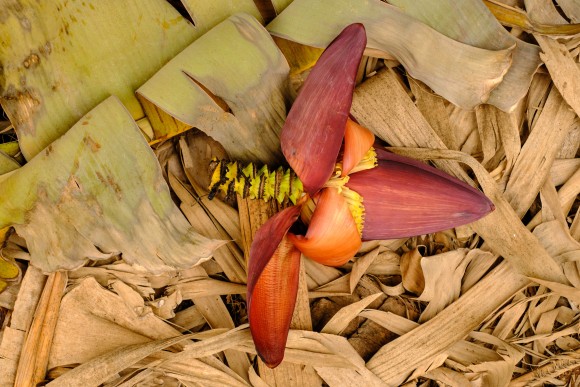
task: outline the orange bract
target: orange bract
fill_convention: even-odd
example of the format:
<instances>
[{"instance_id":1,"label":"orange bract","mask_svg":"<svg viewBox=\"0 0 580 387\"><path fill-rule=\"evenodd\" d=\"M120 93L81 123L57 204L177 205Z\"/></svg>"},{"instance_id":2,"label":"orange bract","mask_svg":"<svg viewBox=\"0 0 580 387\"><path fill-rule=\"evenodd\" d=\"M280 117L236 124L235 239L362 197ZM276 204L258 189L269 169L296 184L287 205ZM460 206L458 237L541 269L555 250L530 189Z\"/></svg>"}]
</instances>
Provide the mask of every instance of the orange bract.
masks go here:
<instances>
[{"instance_id":1,"label":"orange bract","mask_svg":"<svg viewBox=\"0 0 580 387\"><path fill-rule=\"evenodd\" d=\"M271 368L276 367L282 361L297 294L300 262L300 253L285 236L270 260L261 273L255 285L252 293L248 295L250 330L259 355L266 365Z\"/></svg>"},{"instance_id":2,"label":"orange bract","mask_svg":"<svg viewBox=\"0 0 580 387\"><path fill-rule=\"evenodd\" d=\"M305 236L299 236L289 233L288 237L301 252L310 259L329 266L340 266L353 257L360 247L362 242L354 219L350 211L345 198L334 188L329 187L322 190L317 201L317 205L307 232Z\"/></svg>"},{"instance_id":3,"label":"orange bract","mask_svg":"<svg viewBox=\"0 0 580 387\"><path fill-rule=\"evenodd\" d=\"M351 119L347 119L344 140L344 151L341 176L346 176L361 160L373 145L375 140L374 134L364 127L360 125Z\"/></svg>"}]
</instances>

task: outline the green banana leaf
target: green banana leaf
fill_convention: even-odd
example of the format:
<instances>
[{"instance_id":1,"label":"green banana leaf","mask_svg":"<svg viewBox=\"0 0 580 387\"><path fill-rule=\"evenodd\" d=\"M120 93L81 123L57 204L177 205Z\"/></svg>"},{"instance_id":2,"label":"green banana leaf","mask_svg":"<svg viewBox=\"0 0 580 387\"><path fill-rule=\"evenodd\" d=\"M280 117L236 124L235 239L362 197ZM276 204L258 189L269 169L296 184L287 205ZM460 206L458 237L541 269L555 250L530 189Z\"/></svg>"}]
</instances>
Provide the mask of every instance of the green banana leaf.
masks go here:
<instances>
[{"instance_id":1,"label":"green banana leaf","mask_svg":"<svg viewBox=\"0 0 580 387\"><path fill-rule=\"evenodd\" d=\"M134 94L135 90L171 58L194 40L200 34L166 2L161 0L86 0L82 1L54 0L3 0L0 9L0 60L3 70L0 80L0 101L16 130L24 156L29 160L65 132L86 113L110 95L116 95L136 119L143 117L143 112Z\"/></svg>"},{"instance_id":2,"label":"green banana leaf","mask_svg":"<svg viewBox=\"0 0 580 387\"><path fill-rule=\"evenodd\" d=\"M279 133L285 119L289 91L288 79L289 67L284 57L268 33L256 19L246 14L237 14L216 26L194 42L174 58L149 80L137 90L148 116L167 115L187 125L178 127L173 131L170 126L164 124L169 119L151 120L156 139L170 137L178 131L192 126L200 129L223 145L231 158L244 161L260 161L266 163L276 163L281 159Z\"/></svg>"},{"instance_id":3,"label":"green banana leaf","mask_svg":"<svg viewBox=\"0 0 580 387\"><path fill-rule=\"evenodd\" d=\"M236 13L246 13L251 15L263 24L263 20L261 15L253 0L214 0L210 1L204 0L181 0L192 19L199 33L204 33Z\"/></svg>"},{"instance_id":4,"label":"green banana leaf","mask_svg":"<svg viewBox=\"0 0 580 387\"><path fill-rule=\"evenodd\" d=\"M80 267L88 259L104 259L121 252L123 259L139 268L155 273L178 267L188 267L210 257L213 250L224 242L206 239L194 232L185 218L173 202L156 158L129 113L116 97L110 97L88 113L66 133L24 166L6 177L0 185L0 229L10 225L14 226L19 235L26 239L31 256L31 263L46 272Z\"/></svg>"}]
</instances>

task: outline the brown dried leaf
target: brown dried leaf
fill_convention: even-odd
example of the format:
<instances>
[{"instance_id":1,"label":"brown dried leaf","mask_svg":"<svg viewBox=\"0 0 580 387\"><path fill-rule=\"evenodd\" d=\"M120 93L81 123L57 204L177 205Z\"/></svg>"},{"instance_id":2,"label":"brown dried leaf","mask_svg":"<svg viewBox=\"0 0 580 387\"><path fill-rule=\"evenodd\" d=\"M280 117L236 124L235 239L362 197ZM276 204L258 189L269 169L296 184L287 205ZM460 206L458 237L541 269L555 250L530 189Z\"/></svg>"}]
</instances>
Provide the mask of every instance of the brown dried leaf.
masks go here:
<instances>
[{"instance_id":1,"label":"brown dried leaf","mask_svg":"<svg viewBox=\"0 0 580 387\"><path fill-rule=\"evenodd\" d=\"M428 306L421 315L420 322L428 321L459 297L461 288L461 282L466 268L471 259L466 259L468 256L468 249L459 249L429 257L424 257L421 261L421 265L425 281L425 288L418 299L424 301L429 301Z\"/></svg>"},{"instance_id":2,"label":"brown dried leaf","mask_svg":"<svg viewBox=\"0 0 580 387\"><path fill-rule=\"evenodd\" d=\"M406 290L418 295L422 293L425 287L425 279L421 263L422 255L418 248L416 248L403 254L400 260L400 267L402 278L402 283Z\"/></svg>"},{"instance_id":3,"label":"brown dried leaf","mask_svg":"<svg viewBox=\"0 0 580 387\"><path fill-rule=\"evenodd\" d=\"M322 329L320 333L326 333L338 335L347 327L350 322L360 314L360 312L379 297L382 293L377 293L366 297L359 301L342 308L330 319Z\"/></svg>"},{"instance_id":4,"label":"brown dried leaf","mask_svg":"<svg viewBox=\"0 0 580 387\"><path fill-rule=\"evenodd\" d=\"M580 70L577 64L566 47L560 44L556 41L544 36L538 35L534 35L541 47L543 52L540 56L546 65L553 81L556 87L564 99L577 115L580 115Z\"/></svg>"},{"instance_id":5,"label":"brown dried leaf","mask_svg":"<svg viewBox=\"0 0 580 387\"><path fill-rule=\"evenodd\" d=\"M420 1L398 0L388 0L388 2L399 7L406 13L423 22L445 35L460 42L473 46L490 50L500 50L515 46L512 57L512 63L500 84L492 90L487 103L505 111L513 111L518 103L526 94L534 74L541 63L537 46L525 42L514 37L499 23L482 1L476 0L469 0L458 2L451 0L439 1L435 3L425 0Z\"/></svg>"}]
</instances>

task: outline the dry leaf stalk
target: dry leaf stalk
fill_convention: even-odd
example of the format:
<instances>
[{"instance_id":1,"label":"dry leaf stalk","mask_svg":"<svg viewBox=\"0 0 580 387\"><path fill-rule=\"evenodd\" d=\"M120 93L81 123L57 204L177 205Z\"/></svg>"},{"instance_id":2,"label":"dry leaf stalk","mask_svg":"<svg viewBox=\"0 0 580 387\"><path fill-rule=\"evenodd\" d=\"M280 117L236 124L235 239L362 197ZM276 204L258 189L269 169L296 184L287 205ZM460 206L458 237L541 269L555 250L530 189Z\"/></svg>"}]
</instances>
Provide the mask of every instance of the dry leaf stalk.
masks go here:
<instances>
[{"instance_id":1,"label":"dry leaf stalk","mask_svg":"<svg viewBox=\"0 0 580 387\"><path fill-rule=\"evenodd\" d=\"M49 275L34 315L34 319L27 334L21 353L15 380L15 385L20 386L34 386L44 380L46 374L53 337L59 314L60 302L63 296L67 281L67 276L66 272L59 271Z\"/></svg>"}]
</instances>

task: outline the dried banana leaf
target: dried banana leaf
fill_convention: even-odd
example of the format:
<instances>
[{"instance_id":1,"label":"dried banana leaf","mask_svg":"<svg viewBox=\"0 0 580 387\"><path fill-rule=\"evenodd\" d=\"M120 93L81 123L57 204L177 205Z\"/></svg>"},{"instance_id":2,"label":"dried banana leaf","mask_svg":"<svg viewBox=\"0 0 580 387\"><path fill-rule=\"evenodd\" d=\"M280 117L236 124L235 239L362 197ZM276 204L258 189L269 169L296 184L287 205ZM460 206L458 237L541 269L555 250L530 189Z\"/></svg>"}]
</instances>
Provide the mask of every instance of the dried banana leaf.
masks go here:
<instances>
[{"instance_id":1,"label":"dried banana leaf","mask_svg":"<svg viewBox=\"0 0 580 387\"><path fill-rule=\"evenodd\" d=\"M60 308L58 322L56 326L53 345L50 353L49 368L70 364L81 364L106 353L130 345L143 343L153 340L170 338L178 335L177 330L153 314L150 309L144 307L143 299L129 286L120 281L111 281L112 285L120 284L126 288L126 292L129 296L117 290L120 295L105 289L99 285L93 277L88 276L67 292L62 301ZM137 302L132 303L128 302L131 294Z\"/></svg>"},{"instance_id":2,"label":"dried banana leaf","mask_svg":"<svg viewBox=\"0 0 580 387\"><path fill-rule=\"evenodd\" d=\"M13 171L19 168L21 166L20 165L16 160L5 153L1 151L0 152L0 175Z\"/></svg>"},{"instance_id":3,"label":"dried banana leaf","mask_svg":"<svg viewBox=\"0 0 580 387\"><path fill-rule=\"evenodd\" d=\"M3 72L0 82L0 101L17 132L23 153L28 160L64 133L85 114L110 95L118 96L135 119L143 117L143 112L133 92L172 57L195 39L196 34L190 23L166 2L157 0L132 0L126 1L104 0L88 0L76 2L65 0L46 1L20 0L5 0L0 8L0 62Z\"/></svg>"},{"instance_id":4,"label":"dried banana leaf","mask_svg":"<svg viewBox=\"0 0 580 387\"><path fill-rule=\"evenodd\" d=\"M577 0L557 0L558 5L560 6L568 18L572 20L572 22L576 23L580 23L580 5Z\"/></svg>"},{"instance_id":5,"label":"dried banana leaf","mask_svg":"<svg viewBox=\"0 0 580 387\"><path fill-rule=\"evenodd\" d=\"M567 50L565 46L551 39L541 36L536 36L537 39L543 52L540 56L546 65L549 72L556 87L559 91L564 99L578 116L580 113L580 98L578 95L580 92L580 70L577 62L573 59L573 55Z\"/></svg>"},{"instance_id":6,"label":"dried banana leaf","mask_svg":"<svg viewBox=\"0 0 580 387\"><path fill-rule=\"evenodd\" d=\"M181 122L198 128L222 144L232 158L244 161L260 161L271 164L280 159L279 132L286 115L288 65L268 33L257 20L247 14L237 14L216 26L174 58L137 91L143 102L148 115L154 104L160 111L156 114L167 114ZM167 126L153 125L156 138L168 137L177 134L167 130Z\"/></svg>"},{"instance_id":7,"label":"dried banana leaf","mask_svg":"<svg viewBox=\"0 0 580 387\"><path fill-rule=\"evenodd\" d=\"M156 159L131 117L117 98L111 97L96 107L64 135L27 164L10 175L0 186L0 228L13 224L19 234L27 240L32 264L46 271L78 268L88 259L102 259L121 252L125 260L139 268L157 272L174 267L189 267L209 257L214 249L222 243L207 239L193 232L188 222L173 202Z\"/></svg>"},{"instance_id":8,"label":"dried banana leaf","mask_svg":"<svg viewBox=\"0 0 580 387\"><path fill-rule=\"evenodd\" d=\"M533 76L541 62L538 47L518 39L511 35L497 20L483 3L479 0L464 0L459 2L448 0L434 2L426 0L411 1L407 0L387 0L391 4L397 6L407 14L424 23L450 38L469 45L489 50L497 50L508 49L515 45L512 58L512 63L502 82L491 93L488 103L506 111L512 111L516 105L527 93Z\"/></svg>"},{"instance_id":9,"label":"dried banana leaf","mask_svg":"<svg viewBox=\"0 0 580 387\"><path fill-rule=\"evenodd\" d=\"M365 26L368 38L367 53L374 56L387 57L387 53L395 56L412 76L424 82L437 93L459 106L468 109L488 101L492 90L499 85L511 65L513 50L515 46L499 50L489 50L475 47L458 42L445 36L421 22L407 15L395 7L376 0L324 0L313 2L302 0L295 0L275 19L268 25L268 29L273 35L310 46L319 47L326 47L335 36L347 25L354 22L362 22Z\"/></svg>"},{"instance_id":10,"label":"dried banana leaf","mask_svg":"<svg viewBox=\"0 0 580 387\"><path fill-rule=\"evenodd\" d=\"M580 34L580 24L545 24L537 22L528 18L528 14L520 9L516 8L497 0L484 0L483 2L503 25L510 27L514 27L530 33L563 37L573 37ZM577 0L570 0L565 2L570 4ZM578 23L578 18L575 22L573 18L574 23Z\"/></svg>"}]
</instances>

